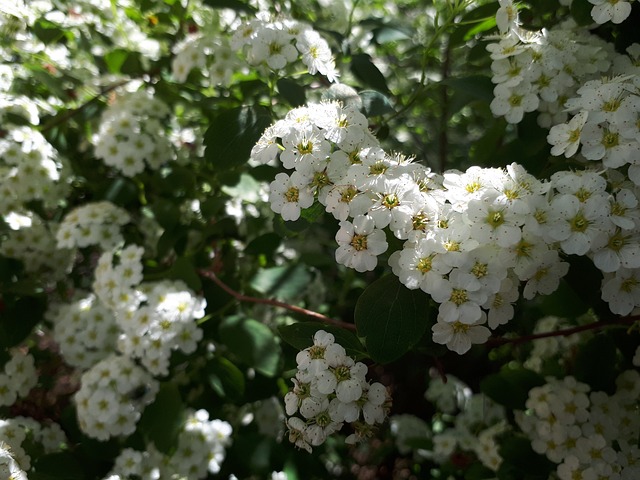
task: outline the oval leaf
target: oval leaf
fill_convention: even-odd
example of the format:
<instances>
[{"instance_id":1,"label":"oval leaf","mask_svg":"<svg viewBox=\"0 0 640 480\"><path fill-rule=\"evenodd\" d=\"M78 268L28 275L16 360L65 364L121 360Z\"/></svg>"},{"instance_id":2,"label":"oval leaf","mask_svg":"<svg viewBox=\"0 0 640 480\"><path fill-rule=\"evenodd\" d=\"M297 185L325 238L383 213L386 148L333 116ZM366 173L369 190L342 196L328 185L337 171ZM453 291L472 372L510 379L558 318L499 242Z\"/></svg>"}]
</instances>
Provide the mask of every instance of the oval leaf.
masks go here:
<instances>
[{"instance_id":1,"label":"oval leaf","mask_svg":"<svg viewBox=\"0 0 640 480\"><path fill-rule=\"evenodd\" d=\"M366 344L367 350L373 360L380 363L388 363L398 358L404 354L420 340L429 324L429 309L428 296L420 290L409 290L392 274L379 279L370 285L358 299L355 310L355 320L359 336L366 337Z\"/></svg>"},{"instance_id":2,"label":"oval leaf","mask_svg":"<svg viewBox=\"0 0 640 480\"><path fill-rule=\"evenodd\" d=\"M333 334L335 338L335 342L344 347L348 355L352 357L356 360L360 360L367 357L364 347L358 337L353 333L347 330L337 327L314 322L300 322L293 324L279 327L278 332L283 340L298 350L303 350L313 344L313 337L317 331L322 330Z\"/></svg>"}]
</instances>

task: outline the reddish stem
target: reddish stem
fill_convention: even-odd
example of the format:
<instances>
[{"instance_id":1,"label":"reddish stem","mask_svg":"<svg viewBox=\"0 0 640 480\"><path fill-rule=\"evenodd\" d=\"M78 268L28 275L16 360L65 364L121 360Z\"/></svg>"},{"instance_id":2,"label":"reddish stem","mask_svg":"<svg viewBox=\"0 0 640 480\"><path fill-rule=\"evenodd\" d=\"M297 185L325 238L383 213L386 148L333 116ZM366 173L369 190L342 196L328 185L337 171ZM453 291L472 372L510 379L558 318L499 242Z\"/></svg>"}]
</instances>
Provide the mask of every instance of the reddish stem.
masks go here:
<instances>
[{"instance_id":1,"label":"reddish stem","mask_svg":"<svg viewBox=\"0 0 640 480\"><path fill-rule=\"evenodd\" d=\"M271 299L266 299L248 296L240 293L234 290L217 277L214 272L207 270L200 270L199 274L211 280L226 292L241 302L245 302L269 305L282 308L297 313L307 316L321 322L356 332L356 325L331 318L317 312Z\"/></svg>"}]
</instances>

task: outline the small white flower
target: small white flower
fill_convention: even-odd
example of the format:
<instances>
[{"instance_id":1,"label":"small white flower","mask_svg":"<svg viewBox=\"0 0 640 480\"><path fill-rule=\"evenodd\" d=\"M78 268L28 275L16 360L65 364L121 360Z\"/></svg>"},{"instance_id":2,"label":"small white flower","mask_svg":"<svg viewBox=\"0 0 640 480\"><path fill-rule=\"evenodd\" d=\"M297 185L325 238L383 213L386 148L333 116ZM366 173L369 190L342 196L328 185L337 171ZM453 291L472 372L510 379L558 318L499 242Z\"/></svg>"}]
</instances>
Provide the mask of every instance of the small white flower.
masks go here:
<instances>
[{"instance_id":1,"label":"small white flower","mask_svg":"<svg viewBox=\"0 0 640 480\"><path fill-rule=\"evenodd\" d=\"M336 261L359 272L371 271L377 266L377 256L386 251L388 247L384 231L375 228L374 220L370 217L363 215L358 215L353 222L345 221L340 222L340 229L337 233L335 238L339 246L335 254Z\"/></svg>"}]
</instances>

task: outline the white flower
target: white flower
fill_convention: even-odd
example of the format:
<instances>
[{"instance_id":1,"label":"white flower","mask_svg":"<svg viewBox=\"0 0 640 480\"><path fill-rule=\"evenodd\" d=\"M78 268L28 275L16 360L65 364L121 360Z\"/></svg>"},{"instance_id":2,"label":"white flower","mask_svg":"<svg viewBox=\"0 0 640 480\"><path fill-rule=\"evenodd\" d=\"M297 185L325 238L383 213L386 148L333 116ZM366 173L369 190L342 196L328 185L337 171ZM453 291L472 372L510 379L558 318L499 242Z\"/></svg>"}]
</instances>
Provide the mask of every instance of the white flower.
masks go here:
<instances>
[{"instance_id":1,"label":"white flower","mask_svg":"<svg viewBox=\"0 0 640 480\"><path fill-rule=\"evenodd\" d=\"M630 14L632 9L630 2L622 0L589 0L590 3L594 5L591 11L591 16L596 23L601 24L611 21L616 24L623 22Z\"/></svg>"},{"instance_id":2,"label":"white flower","mask_svg":"<svg viewBox=\"0 0 640 480\"><path fill-rule=\"evenodd\" d=\"M515 124L520 122L526 112L534 111L539 106L539 99L532 91L531 83L526 82L522 82L512 87L501 84L497 85L494 89L494 98L490 105L492 113L497 116L504 116L507 122Z\"/></svg>"},{"instance_id":3,"label":"white flower","mask_svg":"<svg viewBox=\"0 0 640 480\"><path fill-rule=\"evenodd\" d=\"M474 324L482 318L482 312L480 306L486 302L488 295L486 291L481 290L481 286L474 275L455 269L449 275L449 279L438 289L433 291L431 295L436 302L440 303L438 319L443 322L454 323L462 323L470 325Z\"/></svg>"},{"instance_id":4,"label":"white flower","mask_svg":"<svg viewBox=\"0 0 640 480\"><path fill-rule=\"evenodd\" d=\"M386 251L388 247L384 231L375 228L374 220L370 217L363 215L359 215L354 218L353 223L346 221L340 222L340 229L337 233L335 238L339 246L335 253L336 261L359 272L370 271L376 267L377 263L377 256Z\"/></svg>"},{"instance_id":5,"label":"white flower","mask_svg":"<svg viewBox=\"0 0 640 480\"><path fill-rule=\"evenodd\" d=\"M301 209L310 207L313 203L314 199L312 191L308 186L307 179L300 172L294 171L290 177L285 173L278 173L273 181L270 185L270 192L269 199L273 211L280 214L284 220L291 221L299 220Z\"/></svg>"},{"instance_id":6,"label":"white flower","mask_svg":"<svg viewBox=\"0 0 640 480\"><path fill-rule=\"evenodd\" d=\"M551 154L555 156L564 155L568 158L574 155L579 147L582 129L586 122L588 115L588 111L582 110L572 118L569 122L553 126L550 130L547 139L548 143L552 145Z\"/></svg>"},{"instance_id":7,"label":"white flower","mask_svg":"<svg viewBox=\"0 0 640 480\"><path fill-rule=\"evenodd\" d=\"M631 313L636 306L640 305L640 270L636 269L631 269L621 268L613 274L605 274L602 284L602 299L609 303L609 307L612 312L619 315L627 315Z\"/></svg>"},{"instance_id":8,"label":"white flower","mask_svg":"<svg viewBox=\"0 0 640 480\"><path fill-rule=\"evenodd\" d=\"M458 321L452 322L443 321L439 319L432 327L433 337L434 342L445 345L451 350L461 355L465 353L470 349L472 344L481 344L486 342L490 336L490 330L482 325L485 319L481 318L478 322L469 324Z\"/></svg>"}]
</instances>

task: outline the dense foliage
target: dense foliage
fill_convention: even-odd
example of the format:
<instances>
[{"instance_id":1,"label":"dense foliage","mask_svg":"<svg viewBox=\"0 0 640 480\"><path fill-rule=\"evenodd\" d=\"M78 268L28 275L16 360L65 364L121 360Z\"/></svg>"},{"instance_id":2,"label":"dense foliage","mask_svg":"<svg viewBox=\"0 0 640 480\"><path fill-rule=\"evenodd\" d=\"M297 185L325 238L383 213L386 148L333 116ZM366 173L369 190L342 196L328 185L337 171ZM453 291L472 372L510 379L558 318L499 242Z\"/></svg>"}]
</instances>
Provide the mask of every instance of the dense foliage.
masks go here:
<instances>
[{"instance_id":1,"label":"dense foliage","mask_svg":"<svg viewBox=\"0 0 640 480\"><path fill-rule=\"evenodd\" d=\"M2 0L0 12L0 479L233 479L394 478L583 480L640 478L640 98L640 5L625 0L435 0L431 1L49 0Z\"/></svg>"}]
</instances>

